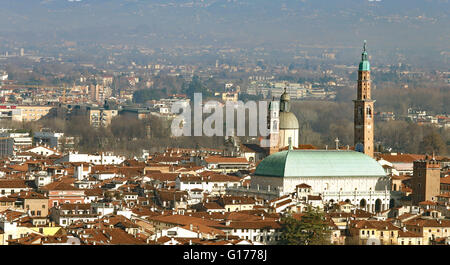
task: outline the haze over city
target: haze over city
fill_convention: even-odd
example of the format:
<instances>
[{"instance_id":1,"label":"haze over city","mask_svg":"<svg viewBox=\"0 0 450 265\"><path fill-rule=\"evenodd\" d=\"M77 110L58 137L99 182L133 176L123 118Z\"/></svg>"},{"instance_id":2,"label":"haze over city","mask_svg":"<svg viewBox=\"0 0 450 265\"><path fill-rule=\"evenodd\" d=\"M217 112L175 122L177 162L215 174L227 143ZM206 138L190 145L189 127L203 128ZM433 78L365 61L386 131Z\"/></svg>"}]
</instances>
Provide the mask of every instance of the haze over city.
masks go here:
<instances>
[{"instance_id":1,"label":"haze over city","mask_svg":"<svg viewBox=\"0 0 450 265\"><path fill-rule=\"evenodd\" d=\"M2 0L0 11L0 245L178 245L190 248L156 254L181 262L278 261L283 252L267 251L274 245L450 245L450 4L447 0L136 0ZM235 245L257 246L250 257ZM227 246L216 250L201 246Z\"/></svg>"}]
</instances>

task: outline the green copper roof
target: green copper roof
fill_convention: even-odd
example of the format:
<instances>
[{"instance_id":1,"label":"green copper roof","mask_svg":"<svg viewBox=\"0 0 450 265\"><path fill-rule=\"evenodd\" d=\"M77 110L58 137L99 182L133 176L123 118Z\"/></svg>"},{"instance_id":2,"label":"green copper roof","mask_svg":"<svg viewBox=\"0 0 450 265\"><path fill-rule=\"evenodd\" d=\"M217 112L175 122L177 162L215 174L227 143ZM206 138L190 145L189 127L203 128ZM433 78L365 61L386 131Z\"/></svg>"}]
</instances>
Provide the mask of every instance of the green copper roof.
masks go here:
<instances>
[{"instance_id":1,"label":"green copper roof","mask_svg":"<svg viewBox=\"0 0 450 265\"><path fill-rule=\"evenodd\" d=\"M385 173L381 165L374 159L362 153L353 151L329 150L288 150L272 154L259 163L255 171L255 175L262 176L285 177L294 177L347 176L385 176Z\"/></svg>"},{"instance_id":2,"label":"green copper roof","mask_svg":"<svg viewBox=\"0 0 450 265\"><path fill-rule=\"evenodd\" d=\"M359 71L370 71L370 65L369 61L361 61L359 65Z\"/></svg>"},{"instance_id":3,"label":"green copper roof","mask_svg":"<svg viewBox=\"0 0 450 265\"><path fill-rule=\"evenodd\" d=\"M359 65L359 71L370 71L370 64L368 60L368 55L366 49L366 41L364 41L364 45L363 50L362 57L361 61Z\"/></svg>"}]
</instances>

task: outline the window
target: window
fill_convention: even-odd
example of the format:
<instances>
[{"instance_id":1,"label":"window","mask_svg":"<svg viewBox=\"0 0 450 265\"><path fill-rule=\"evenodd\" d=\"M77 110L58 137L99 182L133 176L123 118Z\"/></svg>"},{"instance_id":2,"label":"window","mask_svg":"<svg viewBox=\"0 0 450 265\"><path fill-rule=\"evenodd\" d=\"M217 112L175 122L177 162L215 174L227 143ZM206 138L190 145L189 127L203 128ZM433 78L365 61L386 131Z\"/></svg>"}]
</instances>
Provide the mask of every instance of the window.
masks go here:
<instances>
[{"instance_id":1,"label":"window","mask_svg":"<svg viewBox=\"0 0 450 265\"><path fill-rule=\"evenodd\" d=\"M177 231L169 231L168 230L167 235L172 236L176 236L177 235Z\"/></svg>"}]
</instances>

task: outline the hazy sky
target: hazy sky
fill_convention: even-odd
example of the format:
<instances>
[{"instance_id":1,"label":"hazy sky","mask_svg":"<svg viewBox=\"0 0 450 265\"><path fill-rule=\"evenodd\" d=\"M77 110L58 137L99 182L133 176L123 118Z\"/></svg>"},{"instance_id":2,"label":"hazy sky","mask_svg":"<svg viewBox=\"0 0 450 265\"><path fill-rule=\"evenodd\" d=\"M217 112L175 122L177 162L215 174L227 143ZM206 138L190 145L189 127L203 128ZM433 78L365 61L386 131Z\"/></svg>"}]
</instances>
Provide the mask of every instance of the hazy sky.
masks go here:
<instances>
[{"instance_id":1,"label":"hazy sky","mask_svg":"<svg viewBox=\"0 0 450 265\"><path fill-rule=\"evenodd\" d=\"M379 1L357 0L191 0L84 0L77 1L57 0L2 0L2 7L0 11L0 38L11 40L24 40L29 42L70 40L74 41L136 43L152 47L172 45L224 45L248 47L256 47L262 45L276 47L285 47L295 45L302 47L317 46L333 48L361 46L361 41L366 39L374 49L395 51L397 49L436 56L442 52L450 52L450 22L449 15L450 5L448 0L383 0Z\"/></svg>"}]
</instances>

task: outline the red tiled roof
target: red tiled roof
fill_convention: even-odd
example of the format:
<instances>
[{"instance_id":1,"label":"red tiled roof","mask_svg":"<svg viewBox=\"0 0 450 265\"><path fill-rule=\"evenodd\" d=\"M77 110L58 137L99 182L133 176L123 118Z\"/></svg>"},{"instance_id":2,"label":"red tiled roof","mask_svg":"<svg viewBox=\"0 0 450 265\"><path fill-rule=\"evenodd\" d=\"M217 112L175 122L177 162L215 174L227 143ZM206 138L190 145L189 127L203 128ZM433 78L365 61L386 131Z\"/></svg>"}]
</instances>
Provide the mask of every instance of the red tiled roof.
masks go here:
<instances>
[{"instance_id":1,"label":"red tiled roof","mask_svg":"<svg viewBox=\"0 0 450 265\"><path fill-rule=\"evenodd\" d=\"M27 188L29 187L25 184L25 180L0 180L0 188Z\"/></svg>"},{"instance_id":2,"label":"red tiled roof","mask_svg":"<svg viewBox=\"0 0 450 265\"><path fill-rule=\"evenodd\" d=\"M450 184L450 176L445 176L447 177L440 178L440 183L443 184Z\"/></svg>"},{"instance_id":3,"label":"red tiled roof","mask_svg":"<svg viewBox=\"0 0 450 265\"><path fill-rule=\"evenodd\" d=\"M228 227L232 229L281 229L281 224L277 221L268 220L270 221L263 220L259 220L261 221L233 221L229 223L230 224L225 227Z\"/></svg>"},{"instance_id":4,"label":"red tiled roof","mask_svg":"<svg viewBox=\"0 0 450 265\"><path fill-rule=\"evenodd\" d=\"M419 237L421 238L422 236L418 234L408 231L406 231L400 230L398 233L398 237Z\"/></svg>"},{"instance_id":5,"label":"red tiled roof","mask_svg":"<svg viewBox=\"0 0 450 265\"><path fill-rule=\"evenodd\" d=\"M444 219L445 220L427 219L418 218L416 219L415 219L405 222L405 224L414 226L425 227L450 227L450 220Z\"/></svg>"},{"instance_id":6,"label":"red tiled roof","mask_svg":"<svg viewBox=\"0 0 450 265\"><path fill-rule=\"evenodd\" d=\"M79 190L79 189L73 186L68 183L61 181L57 182L53 182L49 184L42 187L40 188L43 190Z\"/></svg>"},{"instance_id":7,"label":"red tiled roof","mask_svg":"<svg viewBox=\"0 0 450 265\"><path fill-rule=\"evenodd\" d=\"M304 183L298 185L295 187L300 188L311 188L311 186Z\"/></svg>"},{"instance_id":8,"label":"red tiled roof","mask_svg":"<svg viewBox=\"0 0 450 265\"><path fill-rule=\"evenodd\" d=\"M231 157L213 156L209 156L211 157L207 157L203 160L208 163L213 163L213 164L217 163L226 164L247 164L249 163L246 158L242 157Z\"/></svg>"}]
</instances>

